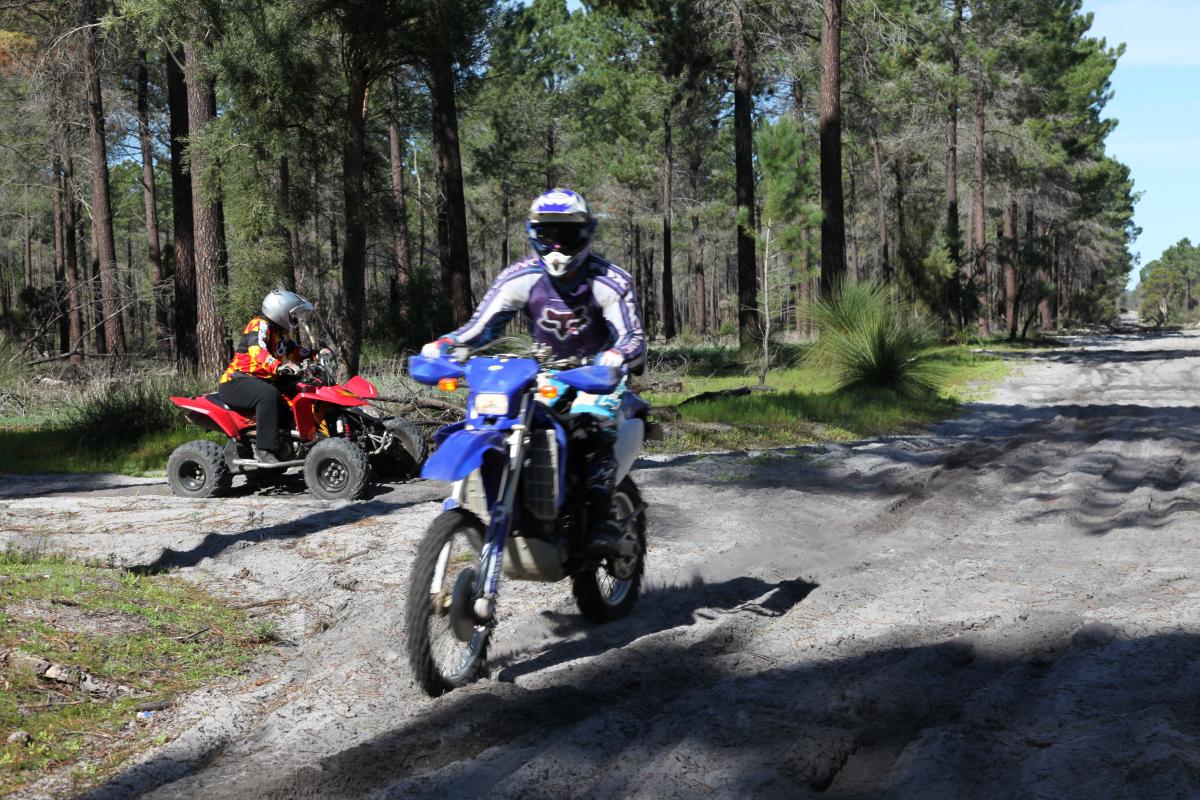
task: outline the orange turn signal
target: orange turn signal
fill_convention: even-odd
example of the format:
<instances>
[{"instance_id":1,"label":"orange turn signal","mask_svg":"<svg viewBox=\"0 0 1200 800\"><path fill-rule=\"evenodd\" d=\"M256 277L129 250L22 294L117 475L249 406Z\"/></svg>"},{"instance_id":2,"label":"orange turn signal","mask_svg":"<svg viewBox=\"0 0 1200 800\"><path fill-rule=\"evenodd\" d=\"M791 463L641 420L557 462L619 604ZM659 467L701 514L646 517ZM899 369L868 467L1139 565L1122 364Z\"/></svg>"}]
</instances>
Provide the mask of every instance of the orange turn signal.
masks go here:
<instances>
[{"instance_id":1,"label":"orange turn signal","mask_svg":"<svg viewBox=\"0 0 1200 800\"><path fill-rule=\"evenodd\" d=\"M440 391L449 392L457 391L459 384L459 378L443 378L438 381L437 387Z\"/></svg>"},{"instance_id":2,"label":"orange turn signal","mask_svg":"<svg viewBox=\"0 0 1200 800\"><path fill-rule=\"evenodd\" d=\"M559 393L557 387L550 385L543 385L538 390L539 394L542 398L549 399L554 399L558 397Z\"/></svg>"}]
</instances>

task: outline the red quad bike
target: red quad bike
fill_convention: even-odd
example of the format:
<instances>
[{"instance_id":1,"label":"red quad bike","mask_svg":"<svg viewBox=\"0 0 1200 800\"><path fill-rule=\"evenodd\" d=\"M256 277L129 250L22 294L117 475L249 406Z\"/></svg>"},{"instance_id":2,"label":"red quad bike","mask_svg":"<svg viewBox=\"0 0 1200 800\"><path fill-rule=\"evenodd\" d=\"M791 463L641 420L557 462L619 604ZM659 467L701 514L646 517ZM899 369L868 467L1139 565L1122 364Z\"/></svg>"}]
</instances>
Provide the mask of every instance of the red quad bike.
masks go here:
<instances>
[{"instance_id":1,"label":"red quad bike","mask_svg":"<svg viewBox=\"0 0 1200 800\"><path fill-rule=\"evenodd\" d=\"M379 396L376 386L359 375L337 385L329 356L304 364L294 395L288 399L297 427L284 435L285 448L290 448L291 458L274 464L263 464L254 458L256 421L224 404L217 393L188 397L171 396L171 401L182 409L190 421L206 429L223 433L230 438L223 448L210 440L196 440L179 446L168 459L167 476L174 495L198 499L218 496L230 490L233 474L244 474L254 487L277 480L291 468L302 467L306 485L315 495L326 500L360 499L372 476L395 479L415 476L426 455L426 442L418 427L403 418L389 415L370 402Z\"/></svg>"}]
</instances>

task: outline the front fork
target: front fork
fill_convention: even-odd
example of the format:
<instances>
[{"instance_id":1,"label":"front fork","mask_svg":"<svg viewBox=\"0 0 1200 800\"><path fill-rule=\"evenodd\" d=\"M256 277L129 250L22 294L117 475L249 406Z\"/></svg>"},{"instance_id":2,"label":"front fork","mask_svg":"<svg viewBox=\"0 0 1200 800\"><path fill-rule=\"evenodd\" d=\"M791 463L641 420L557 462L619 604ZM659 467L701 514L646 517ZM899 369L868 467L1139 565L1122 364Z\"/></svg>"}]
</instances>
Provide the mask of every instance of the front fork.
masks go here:
<instances>
[{"instance_id":1,"label":"front fork","mask_svg":"<svg viewBox=\"0 0 1200 800\"><path fill-rule=\"evenodd\" d=\"M524 456L529 438L528 434L534 408L529 396L523 398L519 424L513 425L506 442L509 450L509 463L503 477L498 500L491 510L489 524L479 558L477 574L482 577L477 588L473 609L475 616L482 621L493 620L507 537L511 531L516 492L524 462Z\"/></svg>"}]
</instances>

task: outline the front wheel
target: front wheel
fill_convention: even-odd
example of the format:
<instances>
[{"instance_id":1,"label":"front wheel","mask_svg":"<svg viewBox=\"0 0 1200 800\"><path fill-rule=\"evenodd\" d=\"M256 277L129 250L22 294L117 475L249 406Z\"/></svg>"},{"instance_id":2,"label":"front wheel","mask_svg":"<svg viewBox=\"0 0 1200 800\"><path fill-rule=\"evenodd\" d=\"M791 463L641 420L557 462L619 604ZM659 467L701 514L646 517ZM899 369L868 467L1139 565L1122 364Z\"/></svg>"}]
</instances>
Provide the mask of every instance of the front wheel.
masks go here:
<instances>
[{"instance_id":1,"label":"front wheel","mask_svg":"<svg viewBox=\"0 0 1200 800\"><path fill-rule=\"evenodd\" d=\"M315 444L305 460L303 471L306 484L315 495L326 500L348 500L360 498L368 483L370 475L370 465L366 454L357 446L349 440L337 438L327 438Z\"/></svg>"},{"instance_id":2,"label":"front wheel","mask_svg":"<svg viewBox=\"0 0 1200 800\"><path fill-rule=\"evenodd\" d=\"M626 530L626 537L637 537L636 556L606 559L593 569L573 575L572 590L581 613L591 622L604 623L625 617L631 612L639 596L646 550L644 512ZM640 493L631 479L627 476L617 488L613 497L613 520L623 526L641 505Z\"/></svg>"},{"instance_id":3,"label":"front wheel","mask_svg":"<svg viewBox=\"0 0 1200 800\"><path fill-rule=\"evenodd\" d=\"M490 629L475 619L472 608L478 577L475 568L483 536L483 525L475 516L460 510L443 512L431 525L419 546L416 562L410 580L406 609L406 637L409 662L417 682L429 695L435 697L477 679L486 668L486 654Z\"/></svg>"}]
</instances>

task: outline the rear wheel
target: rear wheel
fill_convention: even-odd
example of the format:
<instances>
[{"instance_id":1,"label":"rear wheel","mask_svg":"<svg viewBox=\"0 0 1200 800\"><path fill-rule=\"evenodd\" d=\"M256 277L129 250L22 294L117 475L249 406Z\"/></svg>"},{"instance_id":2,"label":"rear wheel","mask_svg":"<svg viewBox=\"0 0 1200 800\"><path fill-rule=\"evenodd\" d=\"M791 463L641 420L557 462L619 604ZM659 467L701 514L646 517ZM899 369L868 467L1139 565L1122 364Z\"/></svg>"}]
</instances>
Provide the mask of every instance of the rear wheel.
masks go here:
<instances>
[{"instance_id":1,"label":"rear wheel","mask_svg":"<svg viewBox=\"0 0 1200 800\"><path fill-rule=\"evenodd\" d=\"M406 637L409 662L418 683L430 696L437 696L477 679L484 672L490 629L474 617L473 604L477 579L476 566L483 535L483 524L474 516L460 510L450 510L437 517L427 531L419 547L416 562L411 576L406 609Z\"/></svg>"},{"instance_id":2,"label":"rear wheel","mask_svg":"<svg viewBox=\"0 0 1200 800\"><path fill-rule=\"evenodd\" d=\"M303 469L305 481L310 491L324 500L349 500L361 497L368 483L370 475L370 466L367 456L358 446L346 439L328 438L320 441L312 448L305 460Z\"/></svg>"},{"instance_id":3,"label":"rear wheel","mask_svg":"<svg viewBox=\"0 0 1200 800\"><path fill-rule=\"evenodd\" d=\"M591 622L602 623L622 618L631 612L639 596L645 557L645 520L643 514L626 529L625 537L635 537L637 541L636 556L606 559L593 569L576 574L572 579L572 591L581 613ZM617 488L613 497L613 520L623 526L641 504L640 494L632 480L626 477Z\"/></svg>"},{"instance_id":4,"label":"rear wheel","mask_svg":"<svg viewBox=\"0 0 1200 800\"><path fill-rule=\"evenodd\" d=\"M167 469L168 482L174 494L181 497L204 498L218 496L230 489L232 478L222 447L211 441L197 440L182 445L175 449L168 460Z\"/></svg>"}]
</instances>

